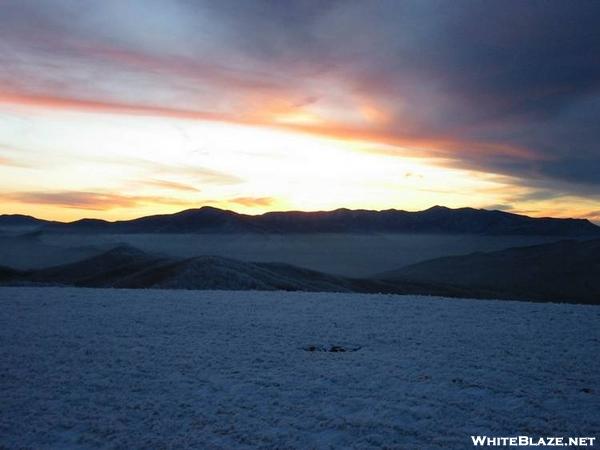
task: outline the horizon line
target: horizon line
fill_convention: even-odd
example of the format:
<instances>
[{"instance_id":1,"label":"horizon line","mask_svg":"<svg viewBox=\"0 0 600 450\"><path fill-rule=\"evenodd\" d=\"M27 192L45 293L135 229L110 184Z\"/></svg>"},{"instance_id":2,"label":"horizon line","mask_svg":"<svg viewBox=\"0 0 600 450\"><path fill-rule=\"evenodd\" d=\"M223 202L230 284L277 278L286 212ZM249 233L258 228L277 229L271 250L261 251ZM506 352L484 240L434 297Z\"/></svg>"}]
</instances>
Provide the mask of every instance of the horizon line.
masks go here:
<instances>
[{"instance_id":1,"label":"horizon line","mask_svg":"<svg viewBox=\"0 0 600 450\"><path fill-rule=\"evenodd\" d=\"M454 211L468 209L473 210L494 212L494 211L517 216L527 217L533 219L577 220L582 221L586 221L596 226L600 226L599 224L585 217L563 217L543 216L537 217L517 212L513 212L495 208L464 206L454 208L436 204L427 208L416 210L409 210L393 208L380 209L352 208L343 207L327 210L274 210L254 214L248 213L241 213L231 209L220 208L208 205L204 205L194 208L187 208L175 212L143 215L128 219L111 220L89 217L83 217L69 221L46 219L40 217L27 214L15 213L0 213L0 217L25 217L46 222L69 224L87 220L109 223L113 223L126 222L148 217L165 216L169 216L183 213L189 211L196 211L204 209L209 209L232 213L238 215L245 216L258 217L275 213L329 213L339 211L351 211L355 212L360 211L380 213L381 212L392 211L412 213L424 212L435 208L451 210Z\"/></svg>"}]
</instances>

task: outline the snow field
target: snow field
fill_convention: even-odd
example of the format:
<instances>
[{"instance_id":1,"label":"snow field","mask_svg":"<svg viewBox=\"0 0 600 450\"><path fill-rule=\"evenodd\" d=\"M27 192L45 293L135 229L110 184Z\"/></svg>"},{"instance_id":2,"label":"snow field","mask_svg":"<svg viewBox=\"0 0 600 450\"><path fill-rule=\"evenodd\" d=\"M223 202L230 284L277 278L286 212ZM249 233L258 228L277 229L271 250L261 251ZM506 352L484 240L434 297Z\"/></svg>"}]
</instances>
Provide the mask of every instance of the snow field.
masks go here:
<instances>
[{"instance_id":1,"label":"snow field","mask_svg":"<svg viewBox=\"0 0 600 450\"><path fill-rule=\"evenodd\" d=\"M496 301L482 301L403 296L317 293L82 289L72 288L0 288L0 448L70 449L97 448L370 448L462 449L471 447L470 435L597 436L600 425L600 308L592 306ZM327 348L333 345L360 349L352 352L305 351L310 346Z\"/></svg>"}]
</instances>

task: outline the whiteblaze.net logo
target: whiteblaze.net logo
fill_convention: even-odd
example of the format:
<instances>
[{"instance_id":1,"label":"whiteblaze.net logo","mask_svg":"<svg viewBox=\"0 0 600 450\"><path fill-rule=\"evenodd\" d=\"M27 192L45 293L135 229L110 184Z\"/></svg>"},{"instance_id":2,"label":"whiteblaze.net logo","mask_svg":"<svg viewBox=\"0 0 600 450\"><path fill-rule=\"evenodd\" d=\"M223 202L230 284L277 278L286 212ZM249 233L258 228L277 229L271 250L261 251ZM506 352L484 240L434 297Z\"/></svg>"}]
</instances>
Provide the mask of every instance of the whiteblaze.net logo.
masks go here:
<instances>
[{"instance_id":1,"label":"whiteblaze.net logo","mask_svg":"<svg viewBox=\"0 0 600 450\"><path fill-rule=\"evenodd\" d=\"M491 447L497 446L500 447L512 446L551 447L594 447L596 438L594 437L544 437L534 438L526 436L498 437L480 436L470 436L474 446Z\"/></svg>"}]
</instances>

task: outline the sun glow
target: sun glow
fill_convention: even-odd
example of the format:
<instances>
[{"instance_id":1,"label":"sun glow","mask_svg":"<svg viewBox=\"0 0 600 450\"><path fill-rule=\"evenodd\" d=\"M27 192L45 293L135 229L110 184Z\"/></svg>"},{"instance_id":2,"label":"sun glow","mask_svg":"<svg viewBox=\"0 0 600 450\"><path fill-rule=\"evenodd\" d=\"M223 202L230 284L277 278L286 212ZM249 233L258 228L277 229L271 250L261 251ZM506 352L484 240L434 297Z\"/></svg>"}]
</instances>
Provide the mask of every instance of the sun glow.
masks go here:
<instances>
[{"instance_id":1,"label":"sun glow","mask_svg":"<svg viewBox=\"0 0 600 450\"><path fill-rule=\"evenodd\" d=\"M318 210L342 207L377 209L397 208L417 210L439 202L454 207L477 201L475 193L497 185L492 179L434 165L423 159L399 156L372 143L328 138L271 128L219 122L58 111L28 111L26 125L30 131L23 140L24 123L18 115L12 115L0 125L11 157L21 162L21 167L1 166L4 180L18 195L6 191L2 198L3 210L38 214L57 219L72 219L83 215L113 219L132 217L147 213L170 212L206 204L250 213L286 209Z\"/></svg>"}]
</instances>

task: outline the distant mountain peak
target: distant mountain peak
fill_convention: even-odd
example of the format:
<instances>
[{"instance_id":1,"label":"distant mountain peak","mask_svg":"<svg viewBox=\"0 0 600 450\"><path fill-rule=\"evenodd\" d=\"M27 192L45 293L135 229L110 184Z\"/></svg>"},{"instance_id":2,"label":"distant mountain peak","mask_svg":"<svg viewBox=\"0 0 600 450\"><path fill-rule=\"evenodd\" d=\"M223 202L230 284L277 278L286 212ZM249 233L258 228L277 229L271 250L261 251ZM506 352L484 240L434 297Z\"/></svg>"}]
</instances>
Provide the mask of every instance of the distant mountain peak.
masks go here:
<instances>
[{"instance_id":1,"label":"distant mountain peak","mask_svg":"<svg viewBox=\"0 0 600 450\"><path fill-rule=\"evenodd\" d=\"M76 224L99 224L110 223L107 221L102 219L90 218L83 218L69 223Z\"/></svg>"},{"instance_id":2,"label":"distant mountain peak","mask_svg":"<svg viewBox=\"0 0 600 450\"><path fill-rule=\"evenodd\" d=\"M39 224L47 222L32 216L20 214L0 214L0 225L9 226L16 226L35 225Z\"/></svg>"}]
</instances>

